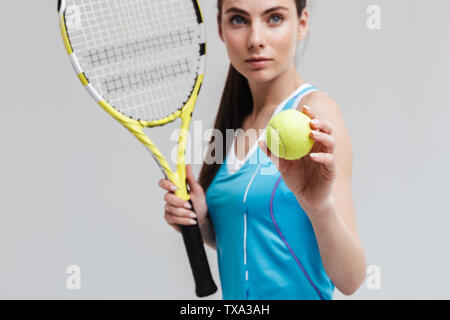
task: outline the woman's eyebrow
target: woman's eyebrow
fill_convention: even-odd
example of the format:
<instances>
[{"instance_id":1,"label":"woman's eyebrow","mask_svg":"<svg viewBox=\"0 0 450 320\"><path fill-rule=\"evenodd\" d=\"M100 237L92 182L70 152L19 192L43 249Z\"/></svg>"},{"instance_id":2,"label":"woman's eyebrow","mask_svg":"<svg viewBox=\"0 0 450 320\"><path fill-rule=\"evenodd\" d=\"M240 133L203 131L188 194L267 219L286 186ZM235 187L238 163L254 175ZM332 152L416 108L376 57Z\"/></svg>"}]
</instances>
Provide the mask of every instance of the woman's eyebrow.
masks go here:
<instances>
[{"instance_id":1,"label":"woman's eyebrow","mask_svg":"<svg viewBox=\"0 0 450 320\"><path fill-rule=\"evenodd\" d=\"M244 10L236 7L231 7L224 12L227 13L236 13L241 14L247 16L251 15L250 14ZM277 7L270 8L263 12L262 16L266 15L272 12L280 10L284 10L289 11L289 9L285 7L281 6L277 6Z\"/></svg>"}]
</instances>

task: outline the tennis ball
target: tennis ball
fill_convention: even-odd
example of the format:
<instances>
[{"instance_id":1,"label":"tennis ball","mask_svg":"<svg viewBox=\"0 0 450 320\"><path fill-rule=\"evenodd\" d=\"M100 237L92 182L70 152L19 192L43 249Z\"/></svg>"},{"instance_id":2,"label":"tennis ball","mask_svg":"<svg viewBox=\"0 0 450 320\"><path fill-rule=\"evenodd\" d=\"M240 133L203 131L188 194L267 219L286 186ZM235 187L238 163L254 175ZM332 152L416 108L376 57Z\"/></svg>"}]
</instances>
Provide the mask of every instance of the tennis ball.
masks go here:
<instances>
[{"instance_id":1,"label":"tennis ball","mask_svg":"<svg viewBox=\"0 0 450 320\"><path fill-rule=\"evenodd\" d=\"M295 109L292 109L280 112L269 121L266 131L266 138L268 149L279 158L290 160L300 159L301 158L309 153L313 146L314 142L309 136L311 131L310 124L311 119L305 114Z\"/></svg>"}]
</instances>

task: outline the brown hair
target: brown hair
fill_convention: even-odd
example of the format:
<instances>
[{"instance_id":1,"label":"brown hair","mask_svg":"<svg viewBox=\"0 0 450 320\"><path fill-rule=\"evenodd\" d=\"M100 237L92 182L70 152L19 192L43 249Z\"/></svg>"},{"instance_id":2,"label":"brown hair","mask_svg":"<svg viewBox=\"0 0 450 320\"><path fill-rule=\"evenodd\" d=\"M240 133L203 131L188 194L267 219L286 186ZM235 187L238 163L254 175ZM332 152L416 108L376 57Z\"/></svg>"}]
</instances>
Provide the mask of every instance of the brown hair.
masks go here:
<instances>
[{"instance_id":1,"label":"brown hair","mask_svg":"<svg viewBox=\"0 0 450 320\"><path fill-rule=\"evenodd\" d=\"M230 65L228 74L215 121L214 128L220 131L225 141L227 129L235 130L242 127L244 119L252 112L253 106L253 100L247 79L241 74L231 65ZM206 191L217 173L224 160L228 147L224 140L222 144L223 149L220 155L216 155L214 150L210 149L215 138L213 136L210 141L210 145L209 153L214 159L213 163L209 164L204 162L199 177L199 183L203 188ZM307 0L295 0L298 16L301 16L306 6ZM222 17L222 0L217 0L218 12L218 21L220 24Z\"/></svg>"}]
</instances>

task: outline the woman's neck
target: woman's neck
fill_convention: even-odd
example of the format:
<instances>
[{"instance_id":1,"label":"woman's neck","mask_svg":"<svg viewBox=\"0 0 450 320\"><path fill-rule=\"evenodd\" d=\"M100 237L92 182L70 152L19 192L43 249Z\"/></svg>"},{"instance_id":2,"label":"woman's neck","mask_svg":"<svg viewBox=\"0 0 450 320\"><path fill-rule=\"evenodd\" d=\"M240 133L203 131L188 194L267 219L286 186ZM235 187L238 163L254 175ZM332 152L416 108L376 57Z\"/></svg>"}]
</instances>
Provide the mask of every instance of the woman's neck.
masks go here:
<instances>
[{"instance_id":1,"label":"woman's neck","mask_svg":"<svg viewBox=\"0 0 450 320\"><path fill-rule=\"evenodd\" d=\"M261 114L267 114L271 115L278 105L283 101L295 90L299 87L304 84L304 82L293 65L292 68L272 80L268 82L255 82L249 81L250 90L253 98L253 110L250 118L256 119Z\"/></svg>"}]
</instances>

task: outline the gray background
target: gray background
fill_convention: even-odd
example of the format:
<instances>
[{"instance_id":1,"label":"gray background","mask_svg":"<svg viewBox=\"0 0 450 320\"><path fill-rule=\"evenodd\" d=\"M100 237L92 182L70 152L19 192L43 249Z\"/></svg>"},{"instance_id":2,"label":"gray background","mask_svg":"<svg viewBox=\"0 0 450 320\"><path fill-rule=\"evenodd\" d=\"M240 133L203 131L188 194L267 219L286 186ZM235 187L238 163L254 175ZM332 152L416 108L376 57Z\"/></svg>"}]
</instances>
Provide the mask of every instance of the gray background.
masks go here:
<instances>
[{"instance_id":1,"label":"gray background","mask_svg":"<svg viewBox=\"0 0 450 320\"><path fill-rule=\"evenodd\" d=\"M153 160L129 133L111 119L91 100L74 75L61 43L55 1L29 1L0 0L0 71L0 118L0 298L115 299L196 299L191 276L180 235L167 226L163 218L163 191L156 186L161 174ZM304 78L335 98L341 105L354 145L354 168L353 189L359 230L367 255L367 264L381 267L381 290L369 290L365 282L355 295L348 298L336 291L335 299L450 299L450 248L448 191L450 187L448 164L450 160L448 127L450 100L449 96L450 48L450 1L387 0L316 0L311 2L312 16L309 43L300 58L299 70ZM206 20L209 42L206 80L195 114L205 130L212 125L228 66L226 52L216 33L215 0L202 0L201 4ZM372 3L382 8L382 30L372 32L366 28L367 8ZM82 289L71 291L66 288L66 267L75 264L82 269ZM219 282L215 251L206 248L215 281ZM211 298L221 299L220 291Z\"/></svg>"}]
</instances>

